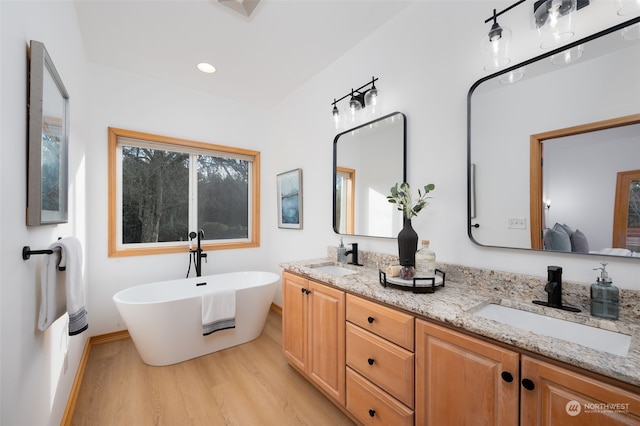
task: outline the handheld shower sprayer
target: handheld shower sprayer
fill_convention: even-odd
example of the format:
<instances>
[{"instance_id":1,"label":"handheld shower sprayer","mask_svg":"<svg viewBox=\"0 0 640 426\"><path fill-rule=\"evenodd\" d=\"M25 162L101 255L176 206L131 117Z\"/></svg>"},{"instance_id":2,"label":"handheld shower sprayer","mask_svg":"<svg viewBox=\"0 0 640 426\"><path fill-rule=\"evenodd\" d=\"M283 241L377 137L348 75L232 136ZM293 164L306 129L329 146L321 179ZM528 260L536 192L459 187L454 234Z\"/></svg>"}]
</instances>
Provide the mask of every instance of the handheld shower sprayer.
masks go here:
<instances>
[{"instance_id":1,"label":"handheld shower sprayer","mask_svg":"<svg viewBox=\"0 0 640 426\"><path fill-rule=\"evenodd\" d=\"M203 257L206 262L207 254L202 251L201 245L201 241L205 235L204 230L200 229L197 233L192 230L189 234L189 244L190 260L189 269L187 273L187 277L188 277L190 270L192 260L195 266L196 276L201 276L201 265ZM193 239L197 238L197 247L195 250L193 247Z\"/></svg>"}]
</instances>

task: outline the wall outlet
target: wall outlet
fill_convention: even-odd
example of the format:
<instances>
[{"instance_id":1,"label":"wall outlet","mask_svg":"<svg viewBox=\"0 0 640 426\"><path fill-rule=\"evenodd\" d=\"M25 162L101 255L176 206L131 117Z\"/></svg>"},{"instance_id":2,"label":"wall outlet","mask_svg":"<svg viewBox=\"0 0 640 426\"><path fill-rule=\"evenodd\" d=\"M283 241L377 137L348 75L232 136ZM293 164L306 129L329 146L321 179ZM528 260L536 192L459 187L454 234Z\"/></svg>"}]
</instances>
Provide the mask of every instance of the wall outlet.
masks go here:
<instances>
[{"instance_id":1,"label":"wall outlet","mask_svg":"<svg viewBox=\"0 0 640 426\"><path fill-rule=\"evenodd\" d=\"M511 217L507 219L508 223L508 229L526 229L526 218L522 217Z\"/></svg>"}]
</instances>

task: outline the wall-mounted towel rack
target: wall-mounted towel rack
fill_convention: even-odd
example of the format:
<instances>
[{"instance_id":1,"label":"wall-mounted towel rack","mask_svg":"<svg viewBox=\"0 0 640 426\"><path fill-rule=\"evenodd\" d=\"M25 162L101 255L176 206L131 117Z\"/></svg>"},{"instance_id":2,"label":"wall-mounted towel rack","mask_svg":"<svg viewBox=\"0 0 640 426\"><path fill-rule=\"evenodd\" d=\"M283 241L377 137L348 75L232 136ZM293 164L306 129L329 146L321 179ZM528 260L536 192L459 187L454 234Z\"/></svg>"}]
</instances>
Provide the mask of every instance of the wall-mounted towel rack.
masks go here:
<instances>
[{"instance_id":1,"label":"wall-mounted towel rack","mask_svg":"<svg viewBox=\"0 0 640 426\"><path fill-rule=\"evenodd\" d=\"M26 260L30 259L31 255L35 255L44 254L50 255L53 254L54 250L50 249L38 250L31 250L30 246L23 246L22 253L22 260ZM62 267L57 268L61 271L63 271L67 268L63 267ZM59 241L62 238L58 238ZM59 248L55 249L59 251Z\"/></svg>"}]
</instances>

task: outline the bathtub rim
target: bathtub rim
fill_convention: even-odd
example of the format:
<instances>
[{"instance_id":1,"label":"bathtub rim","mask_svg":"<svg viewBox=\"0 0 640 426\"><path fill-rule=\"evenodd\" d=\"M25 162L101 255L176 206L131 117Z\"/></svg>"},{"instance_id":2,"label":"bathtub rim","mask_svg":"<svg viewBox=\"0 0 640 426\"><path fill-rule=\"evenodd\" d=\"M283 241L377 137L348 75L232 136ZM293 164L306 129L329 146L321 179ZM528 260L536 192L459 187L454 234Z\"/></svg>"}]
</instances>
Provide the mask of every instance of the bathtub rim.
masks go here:
<instances>
[{"instance_id":1,"label":"bathtub rim","mask_svg":"<svg viewBox=\"0 0 640 426\"><path fill-rule=\"evenodd\" d=\"M198 294L186 294L181 297L166 298L146 301L132 301L121 298L129 292L140 291L145 288L149 288L160 285L167 285L176 282L187 283L205 280L209 277L217 277L222 278L226 276L236 275L259 274L272 278L249 286L243 287L237 289L238 291L248 289L255 287L272 285L277 283L282 277L275 272L255 270L249 271L239 271L205 275L198 277L179 278L160 281L153 281L148 283L138 284L120 290L113 295L112 299L115 304L142 305L165 303L187 299L201 296Z\"/></svg>"}]
</instances>

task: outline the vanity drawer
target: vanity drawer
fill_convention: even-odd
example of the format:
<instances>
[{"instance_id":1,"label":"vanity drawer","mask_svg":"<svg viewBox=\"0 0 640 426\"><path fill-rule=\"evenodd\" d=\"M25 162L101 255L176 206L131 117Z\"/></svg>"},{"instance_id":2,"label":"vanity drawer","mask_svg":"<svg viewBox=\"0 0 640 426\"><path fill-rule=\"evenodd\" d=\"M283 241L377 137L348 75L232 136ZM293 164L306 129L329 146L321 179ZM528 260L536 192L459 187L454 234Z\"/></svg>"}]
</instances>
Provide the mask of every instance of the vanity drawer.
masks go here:
<instances>
[{"instance_id":1,"label":"vanity drawer","mask_svg":"<svg viewBox=\"0 0 640 426\"><path fill-rule=\"evenodd\" d=\"M346 407L348 411L364 425L390 425L411 426L414 422L414 413L406 407L371 383L360 375L349 368L346 368Z\"/></svg>"},{"instance_id":2,"label":"vanity drawer","mask_svg":"<svg viewBox=\"0 0 640 426\"><path fill-rule=\"evenodd\" d=\"M347 365L411 408L414 406L414 354L375 335L352 324L346 323L346 361Z\"/></svg>"},{"instance_id":3,"label":"vanity drawer","mask_svg":"<svg viewBox=\"0 0 640 426\"><path fill-rule=\"evenodd\" d=\"M347 321L351 322L388 340L410 351L414 351L414 317L405 313L366 300L349 294L347 294L346 307L346 317Z\"/></svg>"}]
</instances>

